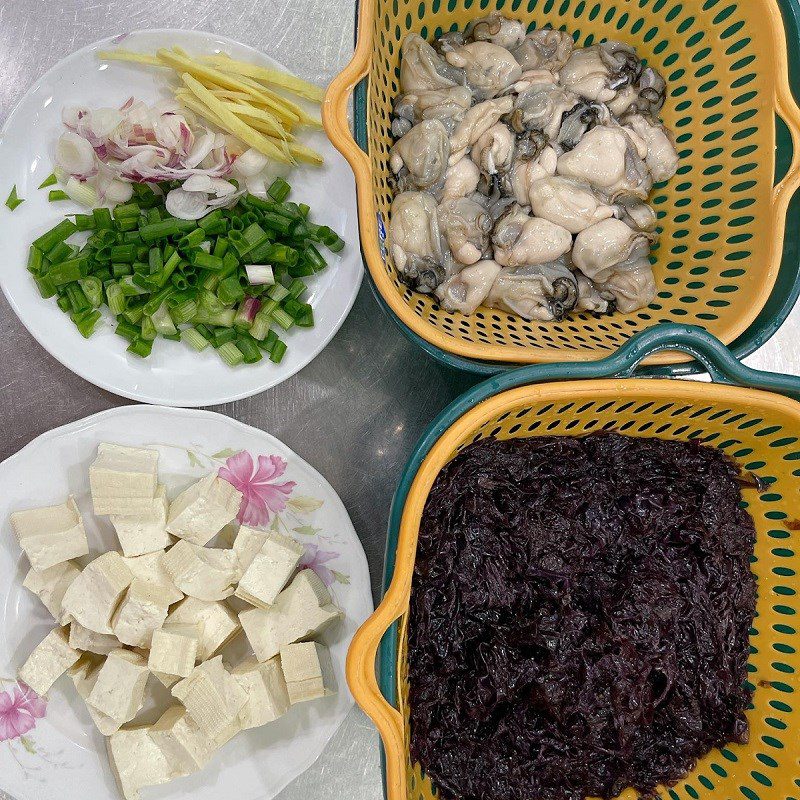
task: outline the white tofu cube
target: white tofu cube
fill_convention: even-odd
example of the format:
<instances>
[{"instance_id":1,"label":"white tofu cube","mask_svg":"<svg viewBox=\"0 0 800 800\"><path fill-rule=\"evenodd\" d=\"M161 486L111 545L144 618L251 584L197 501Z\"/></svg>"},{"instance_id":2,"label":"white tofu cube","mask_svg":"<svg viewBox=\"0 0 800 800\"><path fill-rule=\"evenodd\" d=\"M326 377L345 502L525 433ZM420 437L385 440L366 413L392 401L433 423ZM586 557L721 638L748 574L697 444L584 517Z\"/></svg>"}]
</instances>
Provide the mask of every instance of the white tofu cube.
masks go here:
<instances>
[{"instance_id":1,"label":"white tofu cube","mask_svg":"<svg viewBox=\"0 0 800 800\"><path fill-rule=\"evenodd\" d=\"M41 571L30 569L22 585L36 595L41 601L56 621L63 625L69 621L62 612L62 602L64 595L74 579L81 573L79 568L73 561L65 561Z\"/></svg>"},{"instance_id":2,"label":"white tofu cube","mask_svg":"<svg viewBox=\"0 0 800 800\"><path fill-rule=\"evenodd\" d=\"M207 601L222 600L234 593L234 585L240 576L238 560L234 551L203 547L185 540L180 540L166 552L164 561L166 569L175 585L186 595Z\"/></svg>"},{"instance_id":3,"label":"white tofu cube","mask_svg":"<svg viewBox=\"0 0 800 800\"><path fill-rule=\"evenodd\" d=\"M174 584L166 569L164 561L165 554L162 550L136 557L123 559L134 577L146 582L158 585L169 594L171 605L183 599L184 595Z\"/></svg>"},{"instance_id":4,"label":"white tofu cube","mask_svg":"<svg viewBox=\"0 0 800 800\"><path fill-rule=\"evenodd\" d=\"M88 554L88 543L81 514L71 495L66 502L61 505L18 511L11 514L10 521L21 547L35 570L42 571L68 560Z\"/></svg>"},{"instance_id":5,"label":"white tofu cube","mask_svg":"<svg viewBox=\"0 0 800 800\"><path fill-rule=\"evenodd\" d=\"M120 730L108 738L107 743L110 764L121 793L126 800L140 800L139 789L166 783L180 775L153 740L146 726Z\"/></svg>"},{"instance_id":6,"label":"white tofu cube","mask_svg":"<svg viewBox=\"0 0 800 800\"><path fill-rule=\"evenodd\" d=\"M102 660L97 660L92 656L85 655L68 671L78 694L85 702L95 685L102 665ZM91 706L85 703L88 712L97 729L105 736L110 736L120 728L120 724Z\"/></svg>"},{"instance_id":7,"label":"white tofu cube","mask_svg":"<svg viewBox=\"0 0 800 800\"><path fill-rule=\"evenodd\" d=\"M211 741L216 742L230 738L232 728L238 728L238 715L247 698L245 692L224 666L220 655L195 667L189 677L183 679L172 687L172 695L183 703L192 719Z\"/></svg>"},{"instance_id":8,"label":"white tofu cube","mask_svg":"<svg viewBox=\"0 0 800 800\"><path fill-rule=\"evenodd\" d=\"M188 713L185 707L178 705L168 708L158 721L150 727L149 732L154 742L165 755L170 763L184 774L190 774L204 768L210 761L216 749L214 742L208 737Z\"/></svg>"},{"instance_id":9,"label":"white tofu cube","mask_svg":"<svg viewBox=\"0 0 800 800\"><path fill-rule=\"evenodd\" d=\"M264 531L256 529L246 525L241 525L233 542L233 549L237 556L242 573L245 573L255 557L261 550L270 535L270 531Z\"/></svg>"},{"instance_id":10,"label":"white tofu cube","mask_svg":"<svg viewBox=\"0 0 800 800\"><path fill-rule=\"evenodd\" d=\"M171 626L154 631L149 655L148 666L153 673L161 673L174 677L188 677L194 668L196 659L201 630L199 626Z\"/></svg>"},{"instance_id":11,"label":"white tofu cube","mask_svg":"<svg viewBox=\"0 0 800 800\"><path fill-rule=\"evenodd\" d=\"M242 494L229 483L212 473L186 489L174 499L170 506L167 527L168 532L178 537L202 546L206 544L228 523L235 519L239 511Z\"/></svg>"},{"instance_id":12,"label":"white tofu cube","mask_svg":"<svg viewBox=\"0 0 800 800\"><path fill-rule=\"evenodd\" d=\"M103 443L98 446L98 455L89 470L90 485L95 514L111 514L134 515L147 510L148 504L141 505L120 503L116 501L125 499L138 500L152 500L156 494L157 482L158 452L153 449L128 447Z\"/></svg>"},{"instance_id":13,"label":"white tofu cube","mask_svg":"<svg viewBox=\"0 0 800 800\"><path fill-rule=\"evenodd\" d=\"M235 592L237 597L259 608L267 608L273 604L278 594L286 585L294 573L306 549L292 538L273 532L267 539L261 549L253 558L250 565L244 573Z\"/></svg>"},{"instance_id":14,"label":"white tofu cube","mask_svg":"<svg viewBox=\"0 0 800 800\"><path fill-rule=\"evenodd\" d=\"M266 661L279 654L281 648L286 645L316 636L341 618L343 612L332 603L330 594L321 579L310 568L300 572L286 589L281 592L269 609L250 609L240 613L239 618L246 635L259 661Z\"/></svg>"},{"instance_id":15,"label":"white tofu cube","mask_svg":"<svg viewBox=\"0 0 800 800\"><path fill-rule=\"evenodd\" d=\"M148 513L131 517L112 515L110 519L116 531L123 553L125 557L135 557L163 550L171 544L172 540L166 529L166 524L169 504L167 499L165 486L159 485L155 496L152 501L152 506Z\"/></svg>"},{"instance_id":16,"label":"white tofu cube","mask_svg":"<svg viewBox=\"0 0 800 800\"><path fill-rule=\"evenodd\" d=\"M115 550L101 555L85 567L79 576L74 579L66 591L62 601L62 611L85 627L97 633L113 634L111 619L122 596L130 584L133 576L122 558Z\"/></svg>"},{"instance_id":17,"label":"white tofu cube","mask_svg":"<svg viewBox=\"0 0 800 800\"><path fill-rule=\"evenodd\" d=\"M197 659L202 662L211 658L239 633L241 629L237 616L225 603L216 601L210 602L191 597L187 597L170 612L164 626L201 624L202 632L198 647Z\"/></svg>"},{"instance_id":18,"label":"white tofu cube","mask_svg":"<svg viewBox=\"0 0 800 800\"><path fill-rule=\"evenodd\" d=\"M280 661L290 700L292 704L316 699L336 693L337 687L328 648L317 642L303 642L287 645L280 650Z\"/></svg>"},{"instance_id":19,"label":"white tofu cube","mask_svg":"<svg viewBox=\"0 0 800 800\"><path fill-rule=\"evenodd\" d=\"M112 651L120 647L120 642L115 636L106 634L100 634L90 630L81 625L77 620L73 620L70 625L69 634L69 643L72 648L76 650L102 655L106 655Z\"/></svg>"},{"instance_id":20,"label":"white tofu cube","mask_svg":"<svg viewBox=\"0 0 800 800\"><path fill-rule=\"evenodd\" d=\"M150 648L153 632L161 628L167 616L169 607L169 593L158 585L145 582L134 578L129 587L127 593L112 616L112 628L117 638L125 644L135 647Z\"/></svg>"},{"instance_id":21,"label":"white tofu cube","mask_svg":"<svg viewBox=\"0 0 800 800\"><path fill-rule=\"evenodd\" d=\"M80 652L70 647L66 630L61 628L54 628L33 651L18 673L19 679L41 696L46 694L58 678L66 672L68 668L75 664L81 656Z\"/></svg>"},{"instance_id":22,"label":"white tofu cube","mask_svg":"<svg viewBox=\"0 0 800 800\"><path fill-rule=\"evenodd\" d=\"M243 730L258 727L277 719L288 711L290 702L285 681L278 657L262 663L251 657L236 666L232 671L233 676L244 690L248 698L239 714L240 724Z\"/></svg>"},{"instance_id":23,"label":"white tofu cube","mask_svg":"<svg viewBox=\"0 0 800 800\"><path fill-rule=\"evenodd\" d=\"M101 667L95 684L87 698L87 703L117 723L123 724L133 719L142 707L144 700L144 693L149 673L146 660L139 654L123 649L118 649L110 653Z\"/></svg>"},{"instance_id":24,"label":"white tofu cube","mask_svg":"<svg viewBox=\"0 0 800 800\"><path fill-rule=\"evenodd\" d=\"M182 679L181 676L173 675L167 673L157 672L151 672L156 678L165 688L169 689Z\"/></svg>"}]
</instances>

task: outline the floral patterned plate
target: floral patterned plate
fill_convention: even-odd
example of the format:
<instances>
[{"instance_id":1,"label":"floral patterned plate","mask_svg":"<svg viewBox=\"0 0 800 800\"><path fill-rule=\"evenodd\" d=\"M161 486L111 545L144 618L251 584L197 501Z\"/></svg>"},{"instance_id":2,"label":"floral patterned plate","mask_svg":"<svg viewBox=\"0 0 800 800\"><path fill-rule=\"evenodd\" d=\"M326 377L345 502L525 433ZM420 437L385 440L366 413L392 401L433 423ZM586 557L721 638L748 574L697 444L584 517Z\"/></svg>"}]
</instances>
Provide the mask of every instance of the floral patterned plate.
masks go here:
<instances>
[{"instance_id":1,"label":"floral patterned plate","mask_svg":"<svg viewBox=\"0 0 800 800\"><path fill-rule=\"evenodd\" d=\"M345 656L352 634L373 610L366 557L342 502L323 477L272 436L216 413L132 405L104 412L40 436L0 466L0 792L18 800L74 800L116 798L118 794L107 761L104 742L67 677L60 678L45 700L15 680L15 673L28 654L54 624L44 606L21 586L28 564L18 547L7 519L12 510L60 502L71 492L84 514L92 555L118 546L109 521L92 515L87 472L101 441L158 448L160 454L159 473L171 496L201 476L215 470L244 493L239 519L253 526L278 530L305 544L305 565L315 570L330 588L336 603L346 611L343 624L323 637L331 649L339 690L337 695L294 707L281 720L235 737L203 772L143 792L143 798L190 797L194 800L271 798L315 761L354 703L344 677ZM246 643L241 635L226 656L234 662L245 653ZM146 707L137 721L149 722L158 716L158 706ZM164 706L167 694L152 679L148 688Z\"/></svg>"}]
</instances>

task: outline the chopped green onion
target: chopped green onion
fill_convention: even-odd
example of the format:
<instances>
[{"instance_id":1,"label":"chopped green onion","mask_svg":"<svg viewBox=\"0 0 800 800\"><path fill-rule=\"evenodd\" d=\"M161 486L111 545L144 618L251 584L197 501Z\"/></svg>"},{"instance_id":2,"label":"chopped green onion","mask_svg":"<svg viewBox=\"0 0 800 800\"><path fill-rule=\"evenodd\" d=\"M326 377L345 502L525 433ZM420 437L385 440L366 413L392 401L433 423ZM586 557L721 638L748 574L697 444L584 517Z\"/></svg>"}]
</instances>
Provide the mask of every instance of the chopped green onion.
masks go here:
<instances>
[{"instance_id":1,"label":"chopped green onion","mask_svg":"<svg viewBox=\"0 0 800 800\"><path fill-rule=\"evenodd\" d=\"M290 329L294 324L293 318L282 309L278 308L273 311L271 315L273 320L285 330Z\"/></svg>"},{"instance_id":2,"label":"chopped green onion","mask_svg":"<svg viewBox=\"0 0 800 800\"><path fill-rule=\"evenodd\" d=\"M282 301L289 296L289 290L281 284L276 284L271 286L267 294L271 299L279 302Z\"/></svg>"},{"instance_id":3,"label":"chopped green onion","mask_svg":"<svg viewBox=\"0 0 800 800\"><path fill-rule=\"evenodd\" d=\"M83 337L88 339L92 334L97 322L101 319L101 313L97 310L85 312L72 313L71 317L74 323Z\"/></svg>"},{"instance_id":4,"label":"chopped green onion","mask_svg":"<svg viewBox=\"0 0 800 800\"><path fill-rule=\"evenodd\" d=\"M213 333L211 342L215 348L219 348L226 343L234 341L238 335L233 328L229 327L227 328L217 328Z\"/></svg>"},{"instance_id":5,"label":"chopped green onion","mask_svg":"<svg viewBox=\"0 0 800 800\"><path fill-rule=\"evenodd\" d=\"M127 349L130 352L143 358L148 357L151 353L153 344L152 340L148 340L144 338L138 338L132 342Z\"/></svg>"},{"instance_id":6,"label":"chopped green onion","mask_svg":"<svg viewBox=\"0 0 800 800\"><path fill-rule=\"evenodd\" d=\"M201 250L194 250L191 255L191 263L199 268L217 271L222 269L224 265L223 258L218 256L207 253Z\"/></svg>"},{"instance_id":7,"label":"chopped green onion","mask_svg":"<svg viewBox=\"0 0 800 800\"><path fill-rule=\"evenodd\" d=\"M237 276L231 276L221 281L217 293L219 300L225 305L231 305L237 302L243 298L245 293L240 284Z\"/></svg>"},{"instance_id":8,"label":"chopped green onion","mask_svg":"<svg viewBox=\"0 0 800 800\"><path fill-rule=\"evenodd\" d=\"M32 245L29 249L29 253L27 265L27 270L35 275L41 272L44 265L44 257L42 251Z\"/></svg>"},{"instance_id":9,"label":"chopped green onion","mask_svg":"<svg viewBox=\"0 0 800 800\"><path fill-rule=\"evenodd\" d=\"M68 179L65 188L65 192L68 197L74 201L89 208L92 208L98 205L99 199L97 191L94 187L87 183L83 183L73 176Z\"/></svg>"},{"instance_id":10,"label":"chopped green onion","mask_svg":"<svg viewBox=\"0 0 800 800\"><path fill-rule=\"evenodd\" d=\"M90 214L75 214L74 217L76 226L78 231L82 231L95 230L96 224L94 216Z\"/></svg>"},{"instance_id":11,"label":"chopped green onion","mask_svg":"<svg viewBox=\"0 0 800 800\"><path fill-rule=\"evenodd\" d=\"M181 339L193 349L199 352L207 348L210 343L196 328L188 328L181 331Z\"/></svg>"},{"instance_id":12,"label":"chopped green onion","mask_svg":"<svg viewBox=\"0 0 800 800\"><path fill-rule=\"evenodd\" d=\"M35 240L32 244L45 253L58 243L64 241L72 235L77 229L74 223L67 218L53 228Z\"/></svg>"},{"instance_id":13,"label":"chopped green onion","mask_svg":"<svg viewBox=\"0 0 800 800\"><path fill-rule=\"evenodd\" d=\"M250 337L246 335L239 335L236 340L236 345L238 349L242 354L244 363L251 364L260 361L262 357L260 350L256 342Z\"/></svg>"},{"instance_id":14,"label":"chopped green onion","mask_svg":"<svg viewBox=\"0 0 800 800\"><path fill-rule=\"evenodd\" d=\"M93 308L97 308L101 306L103 301L103 286L101 281L95 276L89 276L79 280L79 284L89 302Z\"/></svg>"},{"instance_id":15,"label":"chopped green onion","mask_svg":"<svg viewBox=\"0 0 800 800\"><path fill-rule=\"evenodd\" d=\"M8 197L5 202L5 204L12 212L20 205L24 202L24 199L18 197L17 192L16 185L13 185Z\"/></svg>"},{"instance_id":16,"label":"chopped green onion","mask_svg":"<svg viewBox=\"0 0 800 800\"><path fill-rule=\"evenodd\" d=\"M278 177L273 182L268 189L267 192L272 198L278 202L283 202L288 196L291 190L289 184L282 178Z\"/></svg>"},{"instance_id":17,"label":"chopped green onion","mask_svg":"<svg viewBox=\"0 0 800 800\"><path fill-rule=\"evenodd\" d=\"M129 201L128 203L117 205L113 210L113 217L118 220L129 218L138 218L141 212L139 205L134 201Z\"/></svg>"},{"instance_id":18,"label":"chopped green onion","mask_svg":"<svg viewBox=\"0 0 800 800\"><path fill-rule=\"evenodd\" d=\"M65 191L58 189L60 190L51 190L48 194L48 202L54 202L61 201L70 199L69 195Z\"/></svg>"},{"instance_id":19,"label":"chopped green onion","mask_svg":"<svg viewBox=\"0 0 800 800\"><path fill-rule=\"evenodd\" d=\"M127 299L124 291L121 285L117 283L112 283L106 287L106 297L109 308L114 316L118 316L125 311L127 304Z\"/></svg>"},{"instance_id":20,"label":"chopped green onion","mask_svg":"<svg viewBox=\"0 0 800 800\"><path fill-rule=\"evenodd\" d=\"M173 335L178 332L175 324L170 315L166 302L163 302L157 310L150 318L157 333L161 335Z\"/></svg>"},{"instance_id":21,"label":"chopped green onion","mask_svg":"<svg viewBox=\"0 0 800 800\"><path fill-rule=\"evenodd\" d=\"M242 363L244 359L243 354L233 342L227 342L218 348L217 352L225 363L232 367L236 366Z\"/></svg>"},{"instance_id":22,"label":"chopped green onion","mask_svg":"<svg viewBox=\"0 0 800 800\"><path fill-rule=\"evenodd\" d=\"M173 320L176 325L187 323L192 320L197 312L198 308L196 301L190 299L184 301L171 309L170 313Z\"/></svg>"},{"instance_id":23,"label":"chopped green onion","mask_svg":"<svg viewBox=\"0 0 800 800\"><path fill-rule=\"evenodd\" d=\"M270 357L270 361L276 363L280 363L286 351L287 346L282 340L278 340L274 345L271 352Z\"/></svg>"},{"instance_id":24,"label":"chopped green onion","mask_svg":"<svg viewBox=\"0 0 800 800\"><path fill-rule=\"evenodd\" d=\"M154 341L157 336L157 331L154 323L150 316L145 315L142 320L141 325L141 338L150 341Z\"/></svg>"},{"instance_id":25,"label":"chopped green onion","mask_svg":"<svg viewBox=\"0 0 800 800\"><path fill-rule=\"evenodd\" d=\"M51 173L38 187L38 189L42 189L47 188L57 183L57 178L55 173Z\"/></svg>"}]
</instances>

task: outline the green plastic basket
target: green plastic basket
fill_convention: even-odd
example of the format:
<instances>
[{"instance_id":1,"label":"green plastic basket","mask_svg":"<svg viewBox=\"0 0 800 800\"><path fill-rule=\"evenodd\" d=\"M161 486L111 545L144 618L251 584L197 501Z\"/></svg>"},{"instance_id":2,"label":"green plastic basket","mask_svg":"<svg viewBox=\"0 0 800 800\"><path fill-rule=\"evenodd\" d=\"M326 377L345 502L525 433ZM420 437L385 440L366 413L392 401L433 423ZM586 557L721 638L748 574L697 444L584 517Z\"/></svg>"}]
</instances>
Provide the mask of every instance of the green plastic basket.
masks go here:
<instances>
[{"instance_id":1,"label":"green plastic basket","mask_svg":"<svg viewBox=\"0 0 800 800\"><path fill-rule=\"evenodd\" d=\"M742 334L729 344L730 350L738 358L743 358L755 351L771 338L783 323L794 306L800 292L800 198L794 197L788 207L786 232L777 280L764 306L757 317ZM519 364L477 360L460 356L435 345L405 325L391 308L370 274L369 280L378 303L399 326L404 335L438 361L452 367L482 375L489 375L515 368ZM789 76L792 89L796 95L800 81L800 0L775 0L782 13L788 44ZM366 78L357 85L354 94L355 139L363 150L368 152L368 129L367 120L368 84ZM780 118L776 116L776 181L782 179L788 172L793 156L791 136L786 126ZM645 366L640 368L640 374L661 375L680 375L695 374L703 369L698 362L685 362ZM641 1L631 6L642 6Z\"/></svg>"},{"instance_id":2,"label":"green plastic basket","mask_svg":"<svg viewBox=\"0 0 800 800\"><path fill-rule=\"evenodd\" d=\"M430 782L408 756L407 684L405 677L405 625L419 518L431 484L442 465L464 445L483 436L575 435L610 427L633 436L655 436L684 440L699 439L718 447L771 482L767 493L744 492L757 528L755 569L759 580L758 614L751 635L750 680L757 685L753 708L748 713L751 729L750 743L713 750L686 779L659 796L683 800L795 800L800 782L800 749L796 734L800 665L796 647L799 582L795 555L799 535L787 523L797 517L800 451L800 377L756 371L740 363L718 340L699 328L663 324L637 335L607 359L590 363L530 366L492 377L459 397L433 421L415 448L403 472L392 503L388 528L382 603L353 639L348 659L348 678L353 694L378 727L388 751L383 757L385 796L390 800L428 800L435 795ZM667 380L644 380L635 375L640 360L666 349L678 349L692 356L711 376L715 384Z\"/></svg>"}]
</instances>

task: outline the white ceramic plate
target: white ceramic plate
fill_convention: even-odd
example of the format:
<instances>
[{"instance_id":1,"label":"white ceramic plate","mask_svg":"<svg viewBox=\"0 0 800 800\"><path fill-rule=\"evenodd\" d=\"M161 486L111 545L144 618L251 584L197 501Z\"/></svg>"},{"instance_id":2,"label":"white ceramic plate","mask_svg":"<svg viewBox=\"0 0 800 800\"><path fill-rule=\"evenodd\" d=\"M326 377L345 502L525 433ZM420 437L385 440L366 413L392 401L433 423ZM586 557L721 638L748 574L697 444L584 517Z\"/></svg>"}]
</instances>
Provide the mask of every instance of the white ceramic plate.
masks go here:
<instances>
[{"instance_id":1,"label":"white ceramic plate","mask_svg":"<svg viewBox=\"0 0 800 800\"><path fill-rule=\"evenodd\" d=\"M0 135L1 201L14 183L25 202L12 212L0 204L0 240L5 248L0 268L0 284L14 311L39 343L64 365L97 386L135 400L164 405L191 406L212 405L247 397L276 385L293 375L320 353L343 323L356 297L363 273L359 247L354 180L350 167L321 131L303 133L301 139L322 154L326 162L322 168L304 167L294 169L288 177L293 190L291 200L310 204L314 222L328 225L344 237L348 245L339 256L322 249L329 265L325 271L307 280L316 323L313 329L292 329L284 337L289 349L279 366L265 359L255 365L226 366L211 348L199 355L180 342L158 341L150 358L143 360L126 352L126 341L115 335L108 314L87 342L52 300L42 299L25 268L29 243L56 224L65 214L86 211L70 201L48 203L46 190L36 189L52 171L56 140L62 131L61 112L64 105L118 106L132 95L149 103L169 96L166 81L156 69L117 62L100 62L97 51L118 46L119 37L94 43L63 59L34 85L11 114ZM158 48L179 45L194 55L223 51L236 58L264 65L280 65L254 49L210 33L174 30L152 30L133 33L124 38L124 48L149 53Z\"/></svg>"},{"instance_id":2,"label":"white ceramic plate","mask_svg":"<svg viewBox=\"0 0 800 800\"><path fill-rule=\"evenodd\" d=\"M14 675L29 653L55 624L39 601L21 585L28 567L7 521L10 511L60 502L72 491L83 513L93 555L118 546L109 521L92 515L87 472L101 441L159 448L159 473L172 496L192 481L222 466L234 454L244 451L257 464L259 455L276 455L286 461L285 474L273 477L272 484L295 483L287 495L276 490L261 495L269 504L280 494L287 500L285 509L269 515L269 523L307 545L306 562L329 584L336 603L346 611L343 624L322 637L331 648L339 694L294 707L279 721L238 735L216 755L210 766L195 775L143 791L143 798L269 800L315 761L354 703L343 674L346 654L352 634L373 610L366 557L341 500L323 477L272 436L215 413L135 406L105 412L44 434L0 465L0 742L0 797L7 793L17 800L116 800L118 793L108 765L103 738L97 731L68 677L61 677L49 694L46 711L23 704ZM242 635L233 645L234 652L222 652L233 662L246 651ZM158 712L145 707L143 722L151 722ZM246 454L236 474L248 475ZM151 677L148 694L160 687ZM30 715L44 711L41 719Z\"/></svg>"}]
</instances>

